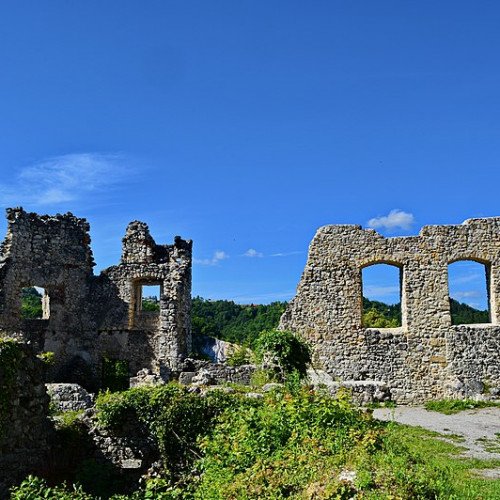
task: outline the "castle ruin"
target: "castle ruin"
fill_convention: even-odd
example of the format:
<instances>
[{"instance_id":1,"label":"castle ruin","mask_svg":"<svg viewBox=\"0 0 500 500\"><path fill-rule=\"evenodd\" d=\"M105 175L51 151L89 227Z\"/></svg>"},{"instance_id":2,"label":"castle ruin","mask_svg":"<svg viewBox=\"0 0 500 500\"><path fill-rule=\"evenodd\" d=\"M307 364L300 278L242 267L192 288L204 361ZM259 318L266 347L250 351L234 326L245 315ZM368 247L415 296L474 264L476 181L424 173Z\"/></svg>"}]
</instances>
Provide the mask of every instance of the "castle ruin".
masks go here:
<instances>
[{"instance_id":1,"label":"castle ruin","mask_svg":"<svg viewBox=\"0 0 500 500\"><path fill-rule=\"evenodd\" d=\"M462 225L424 226L418 236L385 238L373 230L367 230L355 225L330 225L319 228L310 245L307 263L294 298L281 319L280 327L297 332L310 341L314 348L316 363L334 379L342 381L371 381L389 386L392 399L399 402L420 402L431 398L454 397L469 397L500 389L500 253L500 218L468 219ZM472 260L485 265L490 308L490 324L452 326L448 286L448 265L459 260ZM402 323L400 328L382 329L364 328L362 324L362 269L381 262L400 268Z\"/></svg>"},{"instance_id":2,"label":"castle ruin","mask_svg":"<svg viewBox=\"0 0 500 500\"><path fill-rule=\"evenodd\" d=\"M134 221L128 225L123 242L121 263L103 270L97 277L93 273L94 262L90 246L89 225L86 220L69 214L51 216L28 213L21 208L7 209L8 228L6 237L0 249L0 331L12 337L19 337L32 343L37 351L54 351L55 364L52 370L52 378L64 382L76 382L92 389L99 386L104 358L127 362L131 376L145 367L165 379L178 368L191 349L190 309L191 293L192 243L176 237L173 245L159 245L153 240L145 223ZM43 303L44 313L42 319L23 319L21 315L21 292L24 287L39 287L44 289ZM160 286L159 311L142 311L142 288L151 285Z\"/></svg>"}]
</instances>

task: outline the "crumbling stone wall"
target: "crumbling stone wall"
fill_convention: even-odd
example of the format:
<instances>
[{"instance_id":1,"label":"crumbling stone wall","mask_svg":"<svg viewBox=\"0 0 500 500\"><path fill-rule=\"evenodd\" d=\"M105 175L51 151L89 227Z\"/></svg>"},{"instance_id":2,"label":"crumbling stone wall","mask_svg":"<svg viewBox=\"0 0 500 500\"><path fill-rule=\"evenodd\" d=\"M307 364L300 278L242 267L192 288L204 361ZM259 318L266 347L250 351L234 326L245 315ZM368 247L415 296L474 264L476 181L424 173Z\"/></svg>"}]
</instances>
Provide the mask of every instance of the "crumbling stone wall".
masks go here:
<instances>
[{"instance_id":1,"label":"crumbling stone wall","mask_svg":"<svg viewBox=\"0 0 500 500\"><path fill-rule=\"evenodd\" d=\"M299 332L314 344L316 362L332 376L342 380L375 380L389 384L394 400L411 402L420 401L430 398L468 396L480 392L480 388L500 387L500 269L500 218L466 220L462 225L423 227L419 236L386 238L371 230L352 225L335 225L320 227L311 243L307 263L294 298L281 319L280 327ZM401 268L402 327L395 329L367 329L362 326L362 291L361 272L364 267L380 263L392 264ZM473 260L486 265L491 318L491 324L471 325L451 325L448 283L448 264L459 260Z\"/></svg>"},{"instance_id":2,"label":"crumbling stone wall","mask_svg":"<svg viewBox=\"0 0 500 500\"><path fill-rule=\"evenodd\" d=\"M104 270L98 277L93 274L94 262L90 246L89 225L86 220L75 217L71 214L51 216L25 212L22 208L7 209L8 228L5 240L0 248L0 329L10 336L18 336L33 343L38 349L55 352L55 364L52 371L53 379L63 382L75 382L92 389L99 385L104 357L128 361L131 375L143 368L148 368L166 378L189 353L191 346L190 311L191 287L192 243L176 237L173 245L157 245L152 237L146 224L136 221L129 224L123 242L121 263ZM22 288L30 286L43 287L48 295L43 299L47 313L45 319L23 320L20 313ZM159 313L141 311L141 285L160 284L161 290Z\"/></svg>"},{"instance_id":3,"label":"crumbling stone wall","mask_svg":"<svg viewBox=\"0 0 500 500\"><path fill-rule=\"evenodd\" d=\"M99 293L105 296L107 300L97 301L105 306L99 310L101 337L100 343L110 352L123 344L117 339L118 331L129 346L130 360L136 373L140 368L149 368L161 375L177 370L181 362L191 350L191 329L190 325L191 291L192 243L176 237L173 245L156 245L149 232L148 225L135 220L129 224L124 238L121 263L103 271ZM160 285L159 312L142 311L142 286ZM106 336L113 337L112 343L106 340ZM156 356L150 357L149 352L154 352Z\"/></svg>"},{"instance_id":4,"label":"crumbling stone wall","mask_svg":"<svg viewBox=\"0 0 500 500\"><path fill-rule=\"evenodd\" d=\"M36 357L30 347L26 344L10 342L0 338L0 498L6 498L8 487L24 478L26 474L42 469L46 458L52 429L47 417L48 411L49 399L45 391L44 380L44 363Z\"/></svg>"}]
</instances>

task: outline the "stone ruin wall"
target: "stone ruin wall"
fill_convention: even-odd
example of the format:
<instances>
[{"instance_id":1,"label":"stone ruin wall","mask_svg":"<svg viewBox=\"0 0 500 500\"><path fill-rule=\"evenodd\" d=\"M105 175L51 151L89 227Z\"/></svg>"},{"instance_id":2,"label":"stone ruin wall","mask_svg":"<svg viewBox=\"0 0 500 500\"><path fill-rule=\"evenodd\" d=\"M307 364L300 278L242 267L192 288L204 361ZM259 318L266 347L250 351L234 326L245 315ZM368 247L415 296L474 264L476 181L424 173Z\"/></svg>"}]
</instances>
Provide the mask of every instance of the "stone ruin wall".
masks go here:
<instances>
[{"instance_id":1,"label":"stone ruin wall","mask_svg":"<svg viewBox=\"0 0 500 500\"><path fill-rule=\"evenodd\" d=\"M14 366L6 366L0 363L0 498L7 498L7 491L9 486L23 479L27 474L43 470L48 456L52 434L51 427L47 417L49 405L49 398L46 393L44 382L44 363L33 355L32 349L28 346L20 343L16 345L18 361ZM0 352L2 347L0 342Z\"/></svg>"},{"instance_id":2,"label":"stone ruin wall","mask_svg":"<svg viewBox=\"0 0 500 500\"><path fill-rule=\"evenodd\" d=\"M500 388L500 236L500 218L466 220L462 225L423 227L419 236L386 238L371 230L352 225L333 225L320 228L311 243L307 263L294 298L281 319L280 327L300 333L314 345L316 364L338 380L371 380L385 382L391 389L392 399L401 402L418 402L431 398L472 396L488 388ZM362 326L362 268L379 263L393 264L401 269L402 327L395 329L367 329ZM491 324L471 325L451 325L448 283L448 264L459 260L472 260L485 264L490 304Z\"/></svg>"},{"instance_id":3,"label":"stone ruin wall","mask_svg":"<svg viewBox=\"0 0 500 500\"><path fill-rule=\"evenodd\" d=\"M52 377L58 381L77 382L92 389L99 385L104 357L128 361L131 376L144 367L167 378L190 352L191 342L190 316L192 243L176 237L173 245L156 245L145 223L135 221L129 224L123 242L122 258L120 263L102 271L98 277L93 274L94 262L90 246L89 223L70 214L51 216L40 216L17 208L7 210L8 228L6 237L0 249L0 333L30 341L40 351L51 351L56 354ZM23 320L20 313L22 288L31 286L43 287L48 295L43 299L50 313L47 319ZM140 290L142 285L161 285L160 311L147 313L141 310Z\"/></svg>"}]
</instances>

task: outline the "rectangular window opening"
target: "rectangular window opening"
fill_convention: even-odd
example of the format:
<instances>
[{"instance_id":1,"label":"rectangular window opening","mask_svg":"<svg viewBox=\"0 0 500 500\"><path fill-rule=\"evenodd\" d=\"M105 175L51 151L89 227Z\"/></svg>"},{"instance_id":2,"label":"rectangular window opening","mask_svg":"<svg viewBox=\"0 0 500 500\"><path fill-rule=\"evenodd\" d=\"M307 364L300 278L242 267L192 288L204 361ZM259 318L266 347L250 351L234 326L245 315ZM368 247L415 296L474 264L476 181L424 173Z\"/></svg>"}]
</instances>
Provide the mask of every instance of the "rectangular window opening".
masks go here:
<instances>
[{"instance_id":1,"label":"rectangular window opening","mask_svg":"<svg viewBox=\"0 0 500 500\"><path fill-rule=\"evenodd\" d=\"M34 285L33 286L29 286L21 288L21 310L20 314L22 319L49 319L50 315L50 298L45 288Z\"/></svg>"},{"instance_id":2,"label":"rectangular window opening","mask_svg":"<svg viewBox=\"0 0 500 500\"><path fill-rule=\"evenodd\" d=\"M474 324L491 324L490 291L490 266L483 263L472 260L459 260L448 265L448 278L451 325Z\"/></svg>"}]
</instances>

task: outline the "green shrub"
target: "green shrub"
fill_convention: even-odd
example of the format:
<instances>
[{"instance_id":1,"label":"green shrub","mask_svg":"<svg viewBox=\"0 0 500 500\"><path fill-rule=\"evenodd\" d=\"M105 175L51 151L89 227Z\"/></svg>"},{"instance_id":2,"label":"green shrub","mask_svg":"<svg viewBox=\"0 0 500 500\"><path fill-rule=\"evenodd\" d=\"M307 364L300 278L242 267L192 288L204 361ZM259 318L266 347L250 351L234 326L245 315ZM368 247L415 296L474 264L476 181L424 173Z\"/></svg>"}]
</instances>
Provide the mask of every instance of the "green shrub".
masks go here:
<instances>
[{"instance_id":1,"label":"green shrub","mask_svg":"<svg viewBox=\"0 0 500 500\"><path fill-rule=\"evenodd\" d=\"M185 470L200 456L197 441L198 436L207 434L215 424L216 417L229 408L238 410L246 405L252 405L252 401L242 402L242 396L217 390L211 391L204 397L188 392L187 388L174 384L169 384L164 386L149 388L135 388L119 393L103 393L98 396L96 403L98 421L104 426L119 432L131 422L136 422L142 426L144 432L152 436L157 442L163 461L169 473L176 475Z\"/></svg>"},{"instance_id":2,"label":"green shrub","mask_svg":"<svg viewBox=\"0 0 500 500\"><path fill-rule=\"evenodd\" d=\"M92 500L93 497L84 492L80 486L74 486L68 487L65 485L49 487L44 479L43 479L30 475L18 486L11 489L11 500L38 500L42 499L53 500Z\"/></svg>"},{"instance_id":3,"label":"green shrub","mask_svg":"<svg viewBox=\"0 0 500 500\"><path fill-rule=\"evenodd\" d=\"M21 297L21 318L26 319L38 319L43 317L42 295L33 287L22 288Z\"/></svg>"},{"instance_id":4,"label":"green shrub","mask_svg":"<svg viewBox=\"0 0 500 500\"><path fill-rule=\"evenodd\" d=\"M46 366L50 366L54 365L55 361L55 353L51 351L46 351L39 353L37 356L40 360L44 362Z\"/></svg>"},{"instance_id":5,"label":"green shrub","mask_svg":"<svg viewBox=\"0 0 500 500\"><path fill-rule=\"evenodd\" d=\"M316 394L303 390L294 395L278 391L268 394L263 404L248 409L244 412L225 412L212 434L202 440L201 448L204 454L199 466L203 474L195 494L196 498L299 498L311 488L319 493L327 487L332 499L345 488L352 492L353 488L336 479L343 465L359 454L361 450L372 450L381 444L382 426L343 400L334 400L328 395ZM317 498L312 494L305 498Z\"/></svg>"},{"instance_id":6,"label":"green shrub","mask_svg":"<svg viewBox=\"0 0 500 500\"><path fill-rule=\"evenodd\" d=\"M239 346L228 358L226 362L228 366L239 366L251 363L252 352L248 348L244 346Z\"/></svg>"},{"instance_id":7,"label":"green shrub","mask_svg":"<svg viewBox=\"0 0 500 500\"><path fill-rule=\"evenodd\" d=\"M431 457L422 453L415 442L405 440L405 430L373 420L370 413L354 408L345 397L335 400L326 394L311 392L303 388L294 394L277 391L266 395L265 403L243 412L225 412L213 432L202 440L201 449L205 457L196 464L202 476L193 495L197 499L319 498L387 498L410 499L457 498L447 464L433 462ZM344 473L351 474L352 480L343 479Z\"/></svg>"},{"instance_id":8,"label":"green shrub","mask_svg":"<svg viewBox=\"0 0 500 500\"><path fill-rule=\"evenodd\" d=\"M117 391L122 391L127 389L130 383L129 381L130 377L129 370L128 361L108 358L104 356L102 364L102 387L104 390Z\"/></svg>"},{"instance_id":9,"label":"green shrub","mask_svg":"<svg viewBox=\"0 0 500 500\"><path fill-rule=\"evenodd\" d=\"M371 413L352 406L345 392L335 399L325 392L310 390L302 386L291 393L284 388L265 394L263 399L250 399L221 391L210 392L203 396L187 392L186 388L172 384L163 387L133 389L120 393L105 393L98 396L98 420L116 435L127 428L130 419L141 425L148 436L156 440L162 451L162 460L166 467L164 475L147 481L143 489L128 497L115 495L114 500L177 499L314 499L355 498L378 499L453 499L500 498L498 482L490 481L470 475L470 469L499 466L500 461L481 462L477 460L452 458L459 450L453 445L436 439L426 430L373 420ZM40 479L28 478L18 490L14 499L91 499L80 488L49 487ZM108 473L113 471L90 462L82 464L76 476L84 485L84 489L103 498L120 489L107 480Z\"/></svg>"},{"instance_id":10,"label":"green shrub","mask_svg":"<svg viewBox=\"0 0 500 500\"><path fill-rule=\"evenodd\" d=\"M305 342L290 331L270 330L261 332L254 345L257 359L262 364L264 368L269 368L282 378L296 371L302 379L305 377L307 368L311 361L311 352L310 348Z\"/></svg>"}]
</instances>

